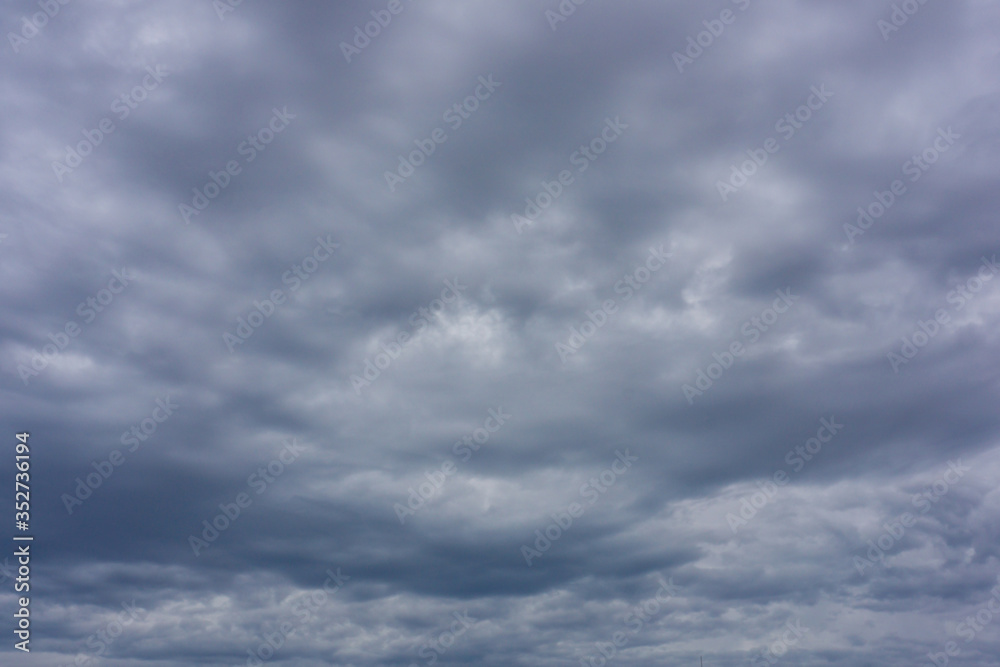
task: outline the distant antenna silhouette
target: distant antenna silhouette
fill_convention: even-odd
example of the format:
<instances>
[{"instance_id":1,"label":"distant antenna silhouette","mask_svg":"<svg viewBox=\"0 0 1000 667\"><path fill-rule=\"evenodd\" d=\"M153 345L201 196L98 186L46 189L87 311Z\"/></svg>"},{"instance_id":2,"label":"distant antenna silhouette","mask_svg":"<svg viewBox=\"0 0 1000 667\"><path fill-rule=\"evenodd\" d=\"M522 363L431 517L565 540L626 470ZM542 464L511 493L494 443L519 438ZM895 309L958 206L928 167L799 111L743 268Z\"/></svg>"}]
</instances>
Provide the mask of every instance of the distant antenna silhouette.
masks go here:
<instances>
[{"instance_id":1,"label":"distant antenna silhouette","mask_svg":"<svg viewBox=\"0 0 1000 667\"><path fill-rule=\"evenodd\" d=\"M700 658L701 667L703 667L703 657Z\"/></svg>"}]
</instances>

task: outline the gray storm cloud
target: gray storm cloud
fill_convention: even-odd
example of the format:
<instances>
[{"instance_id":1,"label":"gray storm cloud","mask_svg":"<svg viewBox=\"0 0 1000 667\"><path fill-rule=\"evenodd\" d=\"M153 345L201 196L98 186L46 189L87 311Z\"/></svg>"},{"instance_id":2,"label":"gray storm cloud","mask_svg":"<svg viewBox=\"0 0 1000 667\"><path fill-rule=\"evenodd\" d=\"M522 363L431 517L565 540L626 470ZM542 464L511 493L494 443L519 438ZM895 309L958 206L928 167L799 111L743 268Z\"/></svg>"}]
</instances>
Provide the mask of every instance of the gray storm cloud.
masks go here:
<instances>
[{"instance_id":1,"label":"gray storm cloud","mask_svg":"<svg viewBox=\"0 0 1000 667\"><path fill-rule=\"evenodd\" d=\"M547 0L378 0L368 3L43 0L5 3L0 134L0 401L9 449L0 476L13 497L15 433L31 432L31 654L16 648L9 614L0 663L15 665L605 665L843 665L983 665L1000 652L995 603L1000 554L997 252L1000 13L991 3L731 0L674 3ZM20 607L14 546L0 568L5 614Z\"/></svg>"}]
</instances>

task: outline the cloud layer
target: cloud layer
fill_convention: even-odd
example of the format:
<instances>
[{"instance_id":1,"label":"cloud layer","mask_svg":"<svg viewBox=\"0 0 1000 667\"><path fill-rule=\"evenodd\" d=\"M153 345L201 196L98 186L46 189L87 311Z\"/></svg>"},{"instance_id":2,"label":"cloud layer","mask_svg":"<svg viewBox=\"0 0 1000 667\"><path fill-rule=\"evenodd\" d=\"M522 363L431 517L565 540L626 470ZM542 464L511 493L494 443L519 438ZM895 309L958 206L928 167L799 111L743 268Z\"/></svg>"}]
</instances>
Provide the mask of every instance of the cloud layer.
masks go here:
<instances>
[{"instance_id":1,"label":"cloud layer","mask_svg":"<svg viewBox=\"0 0 1000 667\"><path fill-rule=\"evenodd\" d=\"M4 644L4 664L175 667L195 665L665 665L825 665L982 665L1000 652L1000 621L989 605L1000 574L1000 418L997 413L1000 304L997 211L1000 13L990 2L722 1L710 3L400 0L340 4L125 0L5 4L0 133L0 368L5 436L31 431L33 503L32 656ZM8 561L2 606L16 608ZM13 456L1 464L3 479L14 480Z\"/></svg>"}]
</instances>

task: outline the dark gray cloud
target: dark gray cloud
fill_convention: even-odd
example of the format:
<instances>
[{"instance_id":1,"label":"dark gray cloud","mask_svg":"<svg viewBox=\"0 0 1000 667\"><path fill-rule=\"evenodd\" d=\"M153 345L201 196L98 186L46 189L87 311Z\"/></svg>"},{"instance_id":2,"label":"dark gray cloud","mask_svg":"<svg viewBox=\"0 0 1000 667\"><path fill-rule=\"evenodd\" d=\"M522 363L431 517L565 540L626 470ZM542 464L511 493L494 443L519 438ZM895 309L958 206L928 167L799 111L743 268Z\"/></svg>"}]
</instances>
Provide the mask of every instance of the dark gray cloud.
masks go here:
<instances>
[{"instance_id":1,"label":"dark gray cloud","mask_svg":"<svg viewBox=\"0 0 1000 667\"><path fill-rule=\"evenodd\" d=\"M460 665L678 664L839 665L985 664L1000 650L1000 621L989 605L998 581L997 335L997 68L999 13L985 3L737 0L699 3L405 0L327 6L323 3L133 2L6 3L0 132L1 403L7 435L32 433L32 656L3 644L4 664L227 665ZM3 608L18 606L5 564ZM13 481L12 455L0 468Z\"/></svg>"}]
</instances>

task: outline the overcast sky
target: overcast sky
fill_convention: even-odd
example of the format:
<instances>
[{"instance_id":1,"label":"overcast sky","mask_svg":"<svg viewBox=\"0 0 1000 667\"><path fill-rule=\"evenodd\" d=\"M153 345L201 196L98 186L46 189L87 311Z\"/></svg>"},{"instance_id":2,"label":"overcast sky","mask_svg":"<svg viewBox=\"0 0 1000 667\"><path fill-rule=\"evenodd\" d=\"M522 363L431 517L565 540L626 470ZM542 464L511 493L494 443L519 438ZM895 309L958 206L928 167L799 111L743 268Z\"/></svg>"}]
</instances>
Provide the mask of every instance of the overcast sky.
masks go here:
<instances>
[{"instance_id":1,"label":"overcast sky","mask_svg":"<svg viewBox=\"0 0 1000 667\"><path fill-rule=\"evenodd\" d=\"M839 667L992 664L1000 652L1000 421L999 398L1000 8L985 0L714 0L710 1L378 0L355 2L28 0L3 2L0 80L0 410L8 451L0 464L5 499L13 495L15 432L31 432L31 655L14 649L13 516L3 554L3 665L168 667L277 664L293 667L666 665Z\"/></svg>"}]
</instances>

